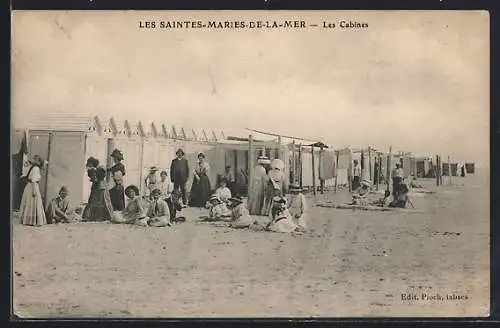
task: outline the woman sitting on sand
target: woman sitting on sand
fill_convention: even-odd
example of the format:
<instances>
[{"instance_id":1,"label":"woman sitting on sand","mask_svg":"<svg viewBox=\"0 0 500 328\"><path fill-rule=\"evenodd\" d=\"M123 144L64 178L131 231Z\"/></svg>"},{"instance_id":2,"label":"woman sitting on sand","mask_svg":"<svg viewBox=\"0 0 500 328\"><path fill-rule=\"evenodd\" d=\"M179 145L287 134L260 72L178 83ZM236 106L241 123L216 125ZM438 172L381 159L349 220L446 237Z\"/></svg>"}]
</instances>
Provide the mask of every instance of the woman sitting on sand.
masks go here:
<instances>
[{"instance_id":1,"label":"woman sitting on sand","mask_svg":"<svg viewBox=\"0 0 500 328\"><path fill-rule=\"evenodd\" d=\"M285 198L277 196L273 198L270 212L271 220L267 227L267 230L282 233L299 232L298 226L294 223L288 210Z\"/></svg>"},{"instance_id":2,"label":"woman sitting on sand","mask_svg":"<svg viewBox=\"0 0 500 328\"><path fill-rule=\"evenodd\" d=\"M147 225L154 227L162 227L171 226L170 215L168 204L162 199L161 200L162 193L160 189L152 189L151 194L152 202L148 210L147 215Z\"/></svg>"},{"instance_id":3,"label":"woman sitting on sand","mask_svg":"<svg viewBox=\"0 0 500 328\"><path fill-rule=\"evenodd\" d=\"M124 192L128 199L128 203L123 211L117 211L113 212L113 217L112 222L119 224L136 224L142 226L147 226L147 215L142 203L142 199L139 194L139 189L134 185L130 185L126 187Z\"/></svg>"},{"instance_id":4,"label":"woman sitting on sand","mask_svg":"<svg viewBox=\"0 0 500 328\"><path fill-rule=\"evenodd\" d=\"M367 206L368 202L367 197L371 190L371 183L367 180L363 179L365 180L361 181L361 186L353 193L352 197L352 201L351 205Z\"/></svg>"},{"instance_id":5,"label":"woman sitting on sand","mask_svg":"<svg viewBox=\"0 0 500 328\"><path fill-rule=\"evenodd\" d=\"M389 190L386 190L384 194L384 197L381 198L370 204L374 206L384 207L388 207L392 201L391 196L391 194Z\"/></svg>"},{"instance_id":6,"label":"woman sitting on sand","mask_svg":"<svg viewBox=\"0 0 500 328\"><path fill-rule=\"evenodd\" d=\"M230 227L238 229L247 228L251 227L254 223L254 221L250 215L248 209L239 196L236 196L229 199L230 205L229 205L232 211L232 221Z\"/></svg>"},{"instance_id":7,"label":"woman sitting on sand","mask_svg":"<svg viewBox=\"0 0 500 328\"><path fill-rule=\"evenodd\" d=\"M46 213L47 223L68 223L77 220L77 217L71 207L68 195L69 193L67 187L62 186L57 196L51 200L47 207Z\"/></svg>"}]
</instances>

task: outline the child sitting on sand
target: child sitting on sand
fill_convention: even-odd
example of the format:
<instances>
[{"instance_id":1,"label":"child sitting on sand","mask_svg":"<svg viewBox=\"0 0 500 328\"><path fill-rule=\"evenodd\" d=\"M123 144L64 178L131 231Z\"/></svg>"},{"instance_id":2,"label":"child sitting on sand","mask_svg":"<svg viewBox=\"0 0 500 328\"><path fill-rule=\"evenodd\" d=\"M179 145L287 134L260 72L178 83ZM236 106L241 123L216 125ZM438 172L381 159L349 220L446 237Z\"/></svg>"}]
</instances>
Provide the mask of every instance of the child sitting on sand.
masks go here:
<instances>
[{"instance_id":1,"label":"child sitting on sand","mask_svg":"<svg viewBox=\"0 0 500 328\"><path fill-rule=\"evenodd\" d=\"M215 194L219 197L220 201L227 204L229 199L233 196L232 195L230 189L226 186L228 185L228 181L226 177L222 177L220 180L219 184L219 188L216 189Z\"/></svg>"},{"instance_id":2,"label":"child sitting on sand","mask_svg":"<svg viewBox=\"0 0 500 328\"><path fill-rule=\"evenodd\" d=\"M254 224L254 221L250 215L248 209L239 196L236 196L229 199L230 205L229 205L232 211L232 222L230 226L233 228L248 228Z\"/></svg>"},{"instance_id":3,"label":"child sitting on sand","mask_svg":"<svg viewBox=\"0 0 500 328\"><path fill-rule=\"evenodd\" d=\"M76 215L71 208L70 201L68 197L69 193L67 187L62 186L57 196L51 200L46 210L46 218L48 223L68 223L72 221L76 220Z\"/></svg>"},{"instance_id":4,"label":"child sitting on sand","mask_svg":"<svg viewBox=\"0 0 500 328\"><path fill-rule=\"evenodd\" d=\"M221 202L221 201L216 194L213 194L210 198L208 202L208 204L209 214L207 219L210 221L226 220L230 220L232 214L231 212L227 207L226 203Z\"/></svg>"},{"instance_id":5,"label":"child sitting on sand","mask_svg":"<svg viewBox=\"0 0 500 328\"><path fill-rule=\"evenodd\" d=\"M270 214L271 220L267 227L267 230L282 233L299 232L298 226L293 222L289 211L287 207L287 202L285 198L279 196L273 197Z\"/></svg>"},{"instance_id":6,"label":"child sitting on sand","mask_svg":"<svg viewBox=\"0 0 500 328\"><path fill-rule=\"evenodd\" d=\"M147 215L142 203L142 199L139 194L139 189L134 185L130 185L125 188L125 194L128 199L128 203L123 211L114 211L112 221L113 223L124 224L136 224L142 226L147 226Z\"/></svg>"},{"instance_id":7,"label":"child sitting on sand","mask_svg":"<svg viewBox=\"0 0 500 328\"><path fill-rule=\"evenodd\" d=\"M288 205L288 209L294 222L300 230L307 230L306 223L306 201L305 197L302 192L300 186L295 185L291 185L289 189L291 193L289 196L287 201Z\"/></svg>"}]
</instances>

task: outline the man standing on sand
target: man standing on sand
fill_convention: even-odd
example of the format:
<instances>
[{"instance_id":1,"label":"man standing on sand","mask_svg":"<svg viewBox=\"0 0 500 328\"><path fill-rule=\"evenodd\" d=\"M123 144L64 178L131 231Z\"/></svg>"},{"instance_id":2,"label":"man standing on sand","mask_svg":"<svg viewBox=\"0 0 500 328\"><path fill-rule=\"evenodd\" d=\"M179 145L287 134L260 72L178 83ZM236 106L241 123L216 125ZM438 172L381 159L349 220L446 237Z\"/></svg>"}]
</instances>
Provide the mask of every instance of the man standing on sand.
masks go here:
<instances>
[{"instance_id":1,"label":"man standing on sand","mask_svg":"<svg viewBox=\"0 0 500 328\"><path fill-rule=\"evenodd\" d=\"M393 193L394 200L395 199L397 199L399 195L403 181L404 172L402 168L400 163L395 163L396 167L392 172Z\"/></svg>"},{"instance_id":2,"label":"man standing on sand","mask_svg":"<svg viewBox=\"0 0 500 328\"><path fill-rule=\"evenodd\" d=\"M359 164L358 160L354 160L353 162L354 164L353 171L352 190L354 190L358 189L361 185L361 167Z\"/></svg>"},{"instance_id":3,"label":"man standing on sand","mask_svg":"<svg viewBox=\"0 0 500 328\"><path fill-rule=\"evenodd\" d=\"M180 190L182 197L183 204L187 204L186 191L186 184L189 177L189 166L183 150L179 148L176 153L176 158L172 161L170 170L170 174L171 180L174 185L174 190Z\"/></svg>"}]
</instances>

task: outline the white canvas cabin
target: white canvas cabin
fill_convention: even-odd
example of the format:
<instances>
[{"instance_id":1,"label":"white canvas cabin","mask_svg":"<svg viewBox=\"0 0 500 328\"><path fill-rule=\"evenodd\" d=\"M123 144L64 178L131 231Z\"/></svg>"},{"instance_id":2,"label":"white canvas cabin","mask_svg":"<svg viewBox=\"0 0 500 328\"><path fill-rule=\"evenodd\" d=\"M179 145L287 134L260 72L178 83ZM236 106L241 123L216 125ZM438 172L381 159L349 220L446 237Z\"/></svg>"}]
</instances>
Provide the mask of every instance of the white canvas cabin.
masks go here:
<instances>
[{"instance_id":1,"label":"white canvas cabin","mask_svg":"<svg viewBox=\"0 0 500 328\"><path fill-rule=\"evenodd\" d=\"M71 199L77 203L84 199L87 192L89 182L86 176L85 160L90 156L102 159L100 152L106 147L106 139L103 135L103 128L108 126L97 117L88 116L52 114L34 118L27 126L28 136L28 151L30 160L36 153L49 162L40 182L41 191L46 205L48 200L55 196L63 184L69 188Z\"/></svg>"}]
</instances>

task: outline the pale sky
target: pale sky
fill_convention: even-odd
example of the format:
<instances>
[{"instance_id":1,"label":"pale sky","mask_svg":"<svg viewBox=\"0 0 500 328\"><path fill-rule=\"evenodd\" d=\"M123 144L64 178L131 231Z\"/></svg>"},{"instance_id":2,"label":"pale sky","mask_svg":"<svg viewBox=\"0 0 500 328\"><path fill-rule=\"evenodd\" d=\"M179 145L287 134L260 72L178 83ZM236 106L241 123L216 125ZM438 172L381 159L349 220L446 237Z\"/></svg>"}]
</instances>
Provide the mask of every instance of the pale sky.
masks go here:
<instances>
[{"instance_id":1,"label":"pale sky","mask_svg":"<svg viewBox=\"0 0 500 328\"><path fill-rule=\"evenodd\" d=\"M127 119L210 128L246 127L297 136L320 138L335 148L374 146L382 150L404 150L423 155L441 154L459 160L474 161L481 166L489 165L489 17L487 12L427 12L423 11L365 12L326 11L322 12L137 12L133 11L71 12L17 12L13 13L12 68L12 105L14 126L21 126L32 113L67 112L87 113ZM263 20L302 19L321 26L323 21L349 20L368 23L369 27L363 30L328 29L310 27L304 30L218 30L198 29L180 30L138 29L140 20Z\"/></svg>"}]
</instances>

